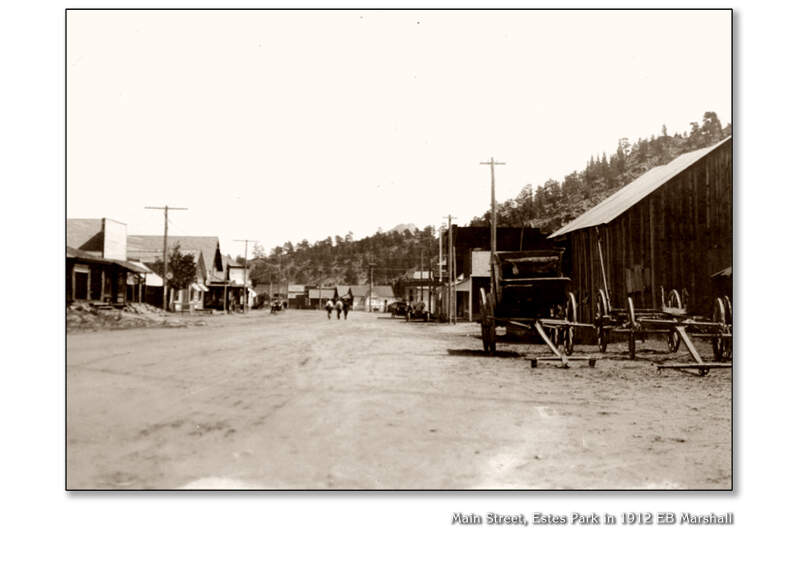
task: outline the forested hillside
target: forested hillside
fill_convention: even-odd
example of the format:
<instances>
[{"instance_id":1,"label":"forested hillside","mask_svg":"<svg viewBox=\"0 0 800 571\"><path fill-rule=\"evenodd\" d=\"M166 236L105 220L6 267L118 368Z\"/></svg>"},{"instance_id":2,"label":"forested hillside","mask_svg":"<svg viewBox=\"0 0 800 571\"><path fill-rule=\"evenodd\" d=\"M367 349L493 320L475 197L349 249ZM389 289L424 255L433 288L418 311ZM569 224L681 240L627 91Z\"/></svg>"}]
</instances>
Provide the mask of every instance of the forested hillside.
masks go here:
<instances>
[{"instance_id":1,"label":"forested hillside","mask_svg":"<svg viewBox=\"0 0 800 571\"><path fill-rule=\"evenodd\" d=\"M668 135L666 126L662 127L661 133L632 143L625 138L619 140L617 150L610 157L605 154L590 157L584 170L571 172L561 181L549 180L534 189L530 184L523 187L517 197L498 204L497 209L498 225L531 225L549 233L556 230L603 200L653 167L667 163L681 154L711 145L731 134L730 124L723 128L715 112L705 112L702 122L691 122L691 131ZM491 211L487 210L483 215L472 219L471 226L489 225Z\"/></svg>"},{"instance_id":2,"label":"forested hillside","mask_svg":"<svg viewBox=\"0 0 800 571\"><path fill-rule=\"evenodd\" d=\"M288 242L271 250L269 254L256 248L256 258L251 265L251 275L256 283L285 282L316 285L361 284L368 282L369 263L374 264L373 277L375 284L392 284L409 269L420 269L421 261L425 270L435 257L438 261L438 238L432 225L420 230L412 224L404 224L386 232L379 231L368 237L355 240L350 232L343 236L328 237L311 245L306 239L296 244Z\"/></svg>"},{"instance_id":3,"label":"forested hillside","mask_svg":"<svg viewBox=\"0 0 800 571\"><path fill-rule=\"evenodd\" d=\"M730 124L723 128L715 112L706 112L701 122L691 122L689 132L669 134L665 125L660 134L633 142L624 138L619 140L616 152L609 156L605 154L590 157L584 170L571 172L561 181L549 180L534 188L531 183L522 188L517 197L498 204L498 225L526 225L540 228L547 233L553 231L598 203L654 166L667 163L680 154L710 145L728 136L732 130ZM420 230L411 224L401 224L391 230L356 240L350 232L343 236L330 237L312 244L305 240L295 244L288 242L267 252L257 246L250 268L254 283L282 282L329 285L367 283L369 263L374 264L374 280L376 284L395 283L407 270L435 268L438 257L438 238L432 225ZM471 221L472 226L488 225L490 215L489 211Z\"/></svg>"}]
</instances>

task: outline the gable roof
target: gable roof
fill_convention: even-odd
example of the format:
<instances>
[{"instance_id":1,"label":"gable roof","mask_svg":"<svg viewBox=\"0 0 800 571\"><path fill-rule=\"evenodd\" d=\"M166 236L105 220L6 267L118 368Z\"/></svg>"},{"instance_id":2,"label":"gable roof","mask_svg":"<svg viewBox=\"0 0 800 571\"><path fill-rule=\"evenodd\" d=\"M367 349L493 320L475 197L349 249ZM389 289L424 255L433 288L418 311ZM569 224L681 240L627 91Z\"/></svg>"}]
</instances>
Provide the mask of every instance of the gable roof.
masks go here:
<instances>
[{"instance_id":1,"label":"gable roof","mask_svg":"<svg viewBox=\"0 0 800 571\"><path fill-rule=\"evenodd\" d=\"M168 236L167 243L168 250L172 250L178 244L182 252L188 253L201 252L207 274L212 275L215 271L219 272L223 270L222 259L219 249L219 239L214 236ZM163 236L154 235L128 235L127 240L127 258L140 260L144 262L153 261L162 257L163 251Z\"/></svg>"},{"instance_id":2,"label":"gable roof","mask_svg":"<svg viewBox=\"0 0 800 571\"><path fill-rule=\"evenodd\" d=\"M731 141L730 136L716 144L680 155L667 164L654 167L595 206L561 228L548 237L552 238L581 229L608 223L613 220L673 178L719 147Z\"/></svg>"},{"instance_id":3,"label":"gable roof","mask_svg":"<svg viewBox=\"0 0 800 571\"><path fill-rule=\"evenodd\" d=\"M349 286L352 293L354 297L363 297L368 295L369 291L369 285L353 285Z\"/></svg>"},{"instance_id":4,"label":"gable roof","mask_svg":"<svg viewBox=\"0 0 800 571\"><path fill-rule=\"evenodd\" d=\"M373 286L373 297L378 297L391 298L395 297L392 286L384 285L380 285L376 286Z\"/></svg>"}]
</instances>

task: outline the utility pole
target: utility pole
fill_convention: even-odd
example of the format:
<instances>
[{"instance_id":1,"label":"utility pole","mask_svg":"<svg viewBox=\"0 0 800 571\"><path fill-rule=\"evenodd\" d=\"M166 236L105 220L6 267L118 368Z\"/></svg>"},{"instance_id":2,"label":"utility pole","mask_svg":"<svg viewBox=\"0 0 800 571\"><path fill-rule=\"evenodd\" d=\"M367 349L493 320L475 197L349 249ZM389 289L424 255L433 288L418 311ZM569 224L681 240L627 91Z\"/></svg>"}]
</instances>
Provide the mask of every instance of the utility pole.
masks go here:
<instances>
[{"instance_id":1,"label":"utility pole","mask_svg":"<svg viewBox=\"0 0 800 571\"><path fill-rule=\"evenodd\" d=\"M439 281L441 285L442 279L442 236L443 230L440 225L439 232L439 260L438 271Z\"/></svg>"},{"instance_id":2,"label":"utility pole","mask_svg":"<svg viewBox=\"0 0 800 571\"><path fill-rule=\"evenodd\" d=\"M420 270L419 274L420 280L420 293L419 298L421 302L424 302L424 286L422 280L424 279L423 252L421 247L420 254L420 266L419 264Z\"/></svg>"},{"instance_id":3,"label":"utility pole","mask_svg":"<svg viewBox=\"0 0 800 571\"><path fill-rule=\"evenodd\" d=\"M243 289L243 312L247 313L248 309L248 301L249 295L247 281L248 245L250 242L254 243L258 242L257 240L247 239L238 239L234 242L244 242L245 244L244 266Z\"/></svg>"},{"instance_id":4,"label":"utility pole","mask_svg":"<svg viewBox=\"0 0 800 571\"><path fill-rule=\"evenodd\" d=\"M452 216L448 214L448 252L447 256L448 274L448 323L455 323L455 317L454 288L454 282L455 266L453 256L453 245L452 241L453 237L452 228Z\"/></svg>"},{"instance_id":5,"label":"utility pole","mask_svg":"<svg viewBox=\"0 0 800 571\"><path fill-rule=\"evenodd\" d=\"M427 310L430 314L432 311L432 307L431 303L432 299L432 289L434 281L433 277L432 268L432 259L430 255L430 251L427 249L428 259L428 281L427 279L428 287L428 299Z\"/></svg>"},{"instance_id":6,"label":"utility pole","mask_svg":"<svg viewBox=\"0 0 800 571\"><path fill-rule=\"evenodd\" d=\"M367 308L366 309L369 314L372 310L373 286L373 271L375 266L375 262L369 262L369 292L367 304Z\"/></svg>"},{"instance_id":7,"label":"utility pole","mask_svg":"<svg viewBox=\"0 0 800 571\"><path fill-rule=\"evenodd\" d=\"M497 249L496 238L496 231L497 227L496 212L495 185L494 167L504 165L506 163L496 162L492 156L489 162L482 162L481 165L489 165L491 173L491 256L490 260L491 274L491 285L490 290L493 297L495 294L494 290L495 278L494 261Z\"/></svg>"},{"instance_id":8,"label":"utility pole","mask_svg":"<svg viewBox=\"0 0 800 571\"><path fill-rule=\"evenodd\" d=\"M162 207L153 207L149 206L144 208L147 209L164 210L164 226L163 249L163 274L162 278L163 286L163 310L167 312L167 282L168 280L167 275L168 271L167 248L168 224L168 213L170 209L175 210L188 210L188 208L172 207L166 205Z\"/></svg>"}]
</instances>

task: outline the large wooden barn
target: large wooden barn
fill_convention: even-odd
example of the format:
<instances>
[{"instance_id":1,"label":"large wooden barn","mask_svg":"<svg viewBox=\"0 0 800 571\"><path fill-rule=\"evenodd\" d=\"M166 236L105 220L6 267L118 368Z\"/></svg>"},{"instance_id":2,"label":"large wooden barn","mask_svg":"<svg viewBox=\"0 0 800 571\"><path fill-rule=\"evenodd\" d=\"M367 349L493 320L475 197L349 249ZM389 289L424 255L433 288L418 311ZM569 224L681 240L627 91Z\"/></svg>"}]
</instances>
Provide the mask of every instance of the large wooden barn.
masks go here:
<instances>
[{"instance_id":1,"label":"large wooden barn","mask_svg":"<svg viewBox=\"0 0 800 571\"><path fill-rule=\"evenodd\" d=\"M712 275L732 267L733 248L732 167L732 138L728 138L715 145L680 155L669 163L652 169L554 233L549 237L567 247L566 263L568 275L572 277L572 290L578 298L580 321L592 322L599 287L603 287L599 243L602 248L602 255L612 307L623 307L627 296L632 296L636 307L658 307L661 303L661 288L688 292L688 310L697 314L709 314L716 291Z\"/></svg>"}]
</instances>

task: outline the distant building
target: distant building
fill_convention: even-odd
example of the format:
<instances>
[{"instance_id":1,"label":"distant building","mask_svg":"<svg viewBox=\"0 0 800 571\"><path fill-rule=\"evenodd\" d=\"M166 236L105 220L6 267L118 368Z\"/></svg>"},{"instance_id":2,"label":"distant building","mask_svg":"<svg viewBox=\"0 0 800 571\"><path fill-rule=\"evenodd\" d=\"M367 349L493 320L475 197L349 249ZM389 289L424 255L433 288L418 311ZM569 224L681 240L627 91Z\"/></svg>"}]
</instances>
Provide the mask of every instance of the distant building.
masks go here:
<instances>
[{"instance_id":1,"label":"distant building","mask_svg":"<svg viewBox=\"0 0 800 571\"><path fill-rule=\"evenodd\" d=\"M306 286L302 284L288 284L287 291L287 295L289 308L298 309L305 307L307 304Z\"/></svg>"},{"instance_id":2,"label":"distant building","mask_svg":"<svg viewBox=\"0 0 800 571\"><path fill-rule=\"evenodd\" d=\"M426 310L434 314L438 312L439 302L439 285L434 272L429 270L409 270L399 282L398 287L401 291L401 298L410 302L417 302L421 301L425 304Z\"/></svg>"},{"instance_id":3,"label":"distant building","mask_svg":"<svg viewBox=\"0 0 800 571\"><path fill-rule=\"evenodd\" d=\"M341 286L339 287L347 288L352 296L352 309L359 311L366 311L369 307L373 311L386 311L387 305L396 299L392 286L384 285L373 285L370 298L370 285L352 285L350 286Z\"/></svg>"},{"instance_id":4,"label":"distant building","mask_svg":"<svg viewBox=\"0 0 800 571\"><path fill-rule=\"evenodd\" d=\"M252 288L252 282L248 272L245 280L245 265L236 263L231 257L226 255L224 258L225 276L227 280L227 287L228 295L235 299L236 307L242 307L246 302L249 307L253 307L257 293Z\"/></svg>"},{"instance_id":5,"label":"distant building","mask_svg":"<svg viewBox=\"0 0 800 571\"><path fill-rule=\"evenodd\" d=\"M328 300L334 301L337 297L337 291L335 287L317 287L307 286L306 296L308 301L308 307L312 309L319 309L324 307Z\"/></svg>"}]
</instances>

